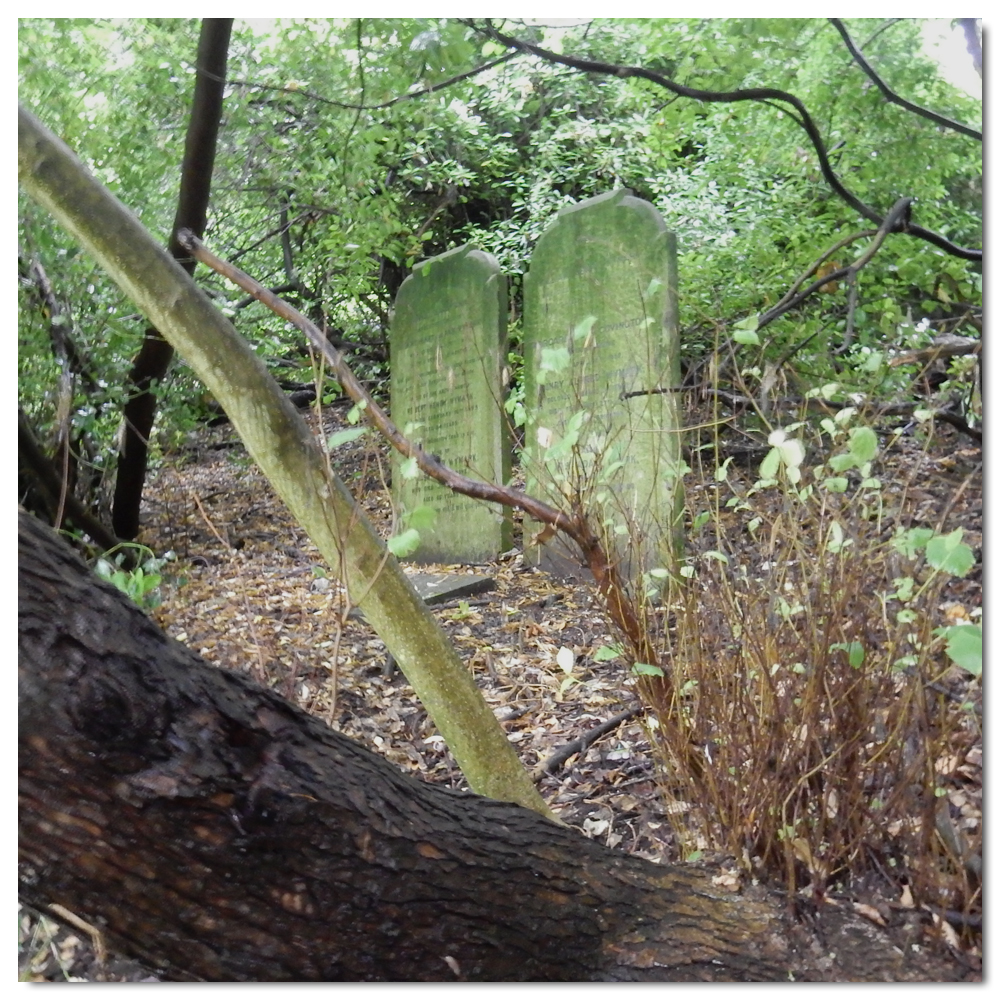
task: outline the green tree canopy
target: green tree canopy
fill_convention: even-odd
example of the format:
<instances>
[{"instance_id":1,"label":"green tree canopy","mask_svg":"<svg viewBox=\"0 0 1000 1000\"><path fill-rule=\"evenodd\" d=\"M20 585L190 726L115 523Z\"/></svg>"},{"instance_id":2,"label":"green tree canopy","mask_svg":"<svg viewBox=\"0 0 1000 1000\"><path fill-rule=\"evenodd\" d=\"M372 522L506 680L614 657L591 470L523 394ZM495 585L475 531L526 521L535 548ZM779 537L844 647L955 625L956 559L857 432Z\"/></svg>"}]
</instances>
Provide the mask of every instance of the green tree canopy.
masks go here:
<instances>
[{"instance_id":1,"label":"green tree canopy","mask_svg":"<svg viewBox=\"0 0 1000 1000\"><path fill-rule=\"evenodd\" d=\"M838 27L822 19L591 19L570 27L428 19L236 22L207 238L217 251L283 294L352 351L368 377L386 375L388 317L394 292L414 261L471 240L495 254L514 279L512 302L517 316L518 281L540 232L560 206L624 184L655 203L679 238L682 340L692 362L736 321L766 312L824 252L852 234L876 228L830 187L797 110L772 99L731 102L688 98L643 77L581 71L503 41L527 42L576 60L638 68L697 91L778 90L796 96L814 121L832 170L854 197L884 215L900 197L914 198L912 221L960 248L981 245L981 149L975 137L888 101L848 50ZM197 20L24 19L20 23L20 96L165 243L169 234L193 78ZM979 314L981 266L915 236L889 237L857 276L856 298L828 287L779 319L739 359L751 379L809 338L784 369L809 385L835 378L850 388L890 394L904 384L907 370L887 368L888 351L917 348ZM89 390L78 383L72 421L95 435L94 462L109 467L124 373L141 337L143 322L45 215L22 200L19 250L42 263L67 314L75 345L101 383ZM917 22L853 19L841 26L888 89L916 105L975 130L981 104L949 85L921 49ZM20 404L43 432L55 424L58 365L48 345L47 321L27 280L20 301ZM296 334L214 277L202 281L265 358L302 357ZM165 427L174 426L197 386L180 364L166 384ZM830 257L848 265L868 244L861 238Z\"/></svg>"}]
</instances>

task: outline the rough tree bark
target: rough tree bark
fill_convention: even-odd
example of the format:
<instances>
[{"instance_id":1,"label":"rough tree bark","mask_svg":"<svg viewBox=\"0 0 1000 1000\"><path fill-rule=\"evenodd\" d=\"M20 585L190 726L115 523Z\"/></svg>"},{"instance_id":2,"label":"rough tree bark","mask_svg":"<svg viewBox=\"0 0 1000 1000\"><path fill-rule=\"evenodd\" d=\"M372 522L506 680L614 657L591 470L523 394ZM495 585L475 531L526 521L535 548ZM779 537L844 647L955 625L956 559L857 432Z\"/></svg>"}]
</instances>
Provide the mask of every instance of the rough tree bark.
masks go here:
<instances>
[{"instance_id":1,"label":"rough tree bark","mask_svg":"<svg viewBox=\"0 0 1000 1000\"><path fill-rule=\"evenodd\" d=\"M20 887L23 901L41 910L56 903L100 928L111 944L181 981L394 981L783 980L791 976L831 978L796 956L780 907L720 892L700 870L659 865L613 852L522 807L422 784L246 678L216 669L164 634L118 591L97 579L53 532L22 511L19 516ZM905 959L888 952L865 978L887 979Z\"/></svg>"}]
</instances>

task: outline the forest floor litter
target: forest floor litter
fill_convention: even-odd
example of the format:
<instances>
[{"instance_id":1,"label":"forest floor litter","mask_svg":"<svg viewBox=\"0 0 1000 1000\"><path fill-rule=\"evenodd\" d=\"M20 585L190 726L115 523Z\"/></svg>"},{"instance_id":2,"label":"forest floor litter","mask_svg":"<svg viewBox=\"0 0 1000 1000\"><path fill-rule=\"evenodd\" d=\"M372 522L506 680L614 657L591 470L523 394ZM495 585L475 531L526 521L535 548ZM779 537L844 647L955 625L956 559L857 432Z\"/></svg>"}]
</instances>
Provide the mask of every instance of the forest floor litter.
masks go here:
<instances>
[{"instance_id":1,"label":"forest floor litter","mask_svg":"<svg viewBox=\"0 0 1000 1000\"><path fill-rule=\"evenodd\" d=\"M226 424L193 434L185 451L167 458L149 479L140 540L160 556L169 551L175 558L163 569L162 602L151 614L165 631L217 666L244 672L418 778L461 790L467 787L454 759L380 639L357 611L348 606L335 576L248 456L230 426ZM433 613L454 643L546 801L563 821L603 844L659 862L679 862L675 836L642 712L630 713L638 704L635 681L623 659L596 662L594 652L617 641L594 587L562 583L525 564L519 546L487 566L408 566L406 571L471 584L465 594L433 603ZM948 427L941 426L929 446L904 436L882 458L882 479L909 479L908 508L911 523L933 525L950 505L949 527L963 526L967 545L982 551L982 474L974 474L982 451ZM88 933L68 923L59 927L22 912L20 933L40 943L22 945L22 978L148 980L150 975L133 964L120 962L99 973ZM393 515L387 489L388 463L384 449L366 438L336 450L332 465L385 536L392 532ZM964 781L954 786L952 807L971 827L981 823L981 742L957 766ZM967 578L951 580L940 625L981 608L981 560ZM876 878L868 886L854 886L849 904L882 925L899 904ZM738 888L744 876L734 861L701 845L699 863L715 869L720 887ZM342 405L323 410L325 434L345 426ZM581 737L584 745L544 773L541 768L560 750ZM958 947L956 935L951 954L974 971L977 950ZM620 714L623 719L595 737L594 730ZM968 697L979 698L978 684L967 683Z\"/></svg>"}]
</instances>

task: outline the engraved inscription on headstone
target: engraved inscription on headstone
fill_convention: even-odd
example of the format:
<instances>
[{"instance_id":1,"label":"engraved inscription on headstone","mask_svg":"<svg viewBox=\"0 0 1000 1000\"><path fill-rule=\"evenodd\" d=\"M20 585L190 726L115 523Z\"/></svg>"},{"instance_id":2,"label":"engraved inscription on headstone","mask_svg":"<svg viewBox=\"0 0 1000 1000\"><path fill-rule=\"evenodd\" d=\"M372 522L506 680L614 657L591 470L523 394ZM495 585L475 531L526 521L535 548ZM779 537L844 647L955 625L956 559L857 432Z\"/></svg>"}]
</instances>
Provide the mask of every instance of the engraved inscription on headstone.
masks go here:
<instances>
[{"instance_id":1,"label":"engraved inscription on headstone","mask_svg":"<svg viewBox=\"0 0 1000 1000\"><path fill-rule=\"evenodd\" d=\"M465 245L419 264L401 286L396 301L391 334L391 411L394 424L459 473L485 481L505 483L509 476L510 446L503 404L502 369L506 347L506 282L494 257ZM420 529L420 546L412 558L417 562L478 563L491 560L511 545L511 519L509 510L458 495L420 474L406 479L402 459L394 454L392 477L393 501L403 516L425 506L437 512L433 527Z\"/></svg>"},{"instance_id":2,"label":"engraved inscription on headstone","mask_svg":"<svg viewBox=\"0 0 1000 1000\"><path fill-rule=\"evenodd\" d=\"M679 384L676 244L655 207L622 189L562 209L539 240L525 278L524 329L527 491L565 509L577 502L598 514L601 526L626 575L670 565L678 543L680 503L678 408L674 393L667 391ZM524 546L526 560L563 576L581 576L579 556L559 535L541 545L532 544L540 526L525 519Z\"/></svg>"}]
</instances>

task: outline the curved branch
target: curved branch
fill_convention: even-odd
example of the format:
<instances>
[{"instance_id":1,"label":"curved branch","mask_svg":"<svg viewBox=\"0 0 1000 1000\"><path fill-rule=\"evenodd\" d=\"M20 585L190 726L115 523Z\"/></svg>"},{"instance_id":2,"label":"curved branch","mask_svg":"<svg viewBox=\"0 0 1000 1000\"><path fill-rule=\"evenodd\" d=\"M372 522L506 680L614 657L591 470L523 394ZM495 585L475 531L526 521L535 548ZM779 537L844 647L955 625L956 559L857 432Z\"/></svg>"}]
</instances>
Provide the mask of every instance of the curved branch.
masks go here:
<instances>
[{"instance_id":1,"label":"curved branch","mask_svg":"<svg viewBox=\"0 0 1000 1000\"><path fill-rule=\"evenodd\" d=\"M859 66L889 102L937 124L956 131L982 142L982 132L942 115L919 106L899 96L886 84L867 60L855 44L843 22L838 18L829 18L830 23L836 28L852 56Z\"/></svg>"},{"instance_id":2,"label":"curved branch","mask_svg":"<svg viewBox=\"0 0 1000 1000\"><path fill-rule=\"evenodd\" d=\"M849 235L840 240L827 250L801 275L795 281L779 302L773 307L772 311L782 309L795 295L804 282L818 270L821 265L839 250L860 239L873 237L878 233L878 229L867 229ZM824 276L825 280L830 281L829 273Z\"/></svg>"},{"instance_id":3,"label":"curved branch","mask_svg":"<svg viewBox=\"0 0 1000 1000\"><path fill-rule=\"evenodd\" d=\"M256 83L244 80L231 81L233 85L237 85L260 91L274 91L294 96L305 97L316 102L346 110L365 111L383 110L403 101L415 99L437 92L503 63L512 60L520 53L510 52L434 85L400 95L378 104L370 105L341 102L302 89Z\"/></svg>"},{"instance_id":4,"label":"curved branch","mask_svg":"<svg viewBox=\"0 0 1000 1000\"><path fill-rule=\"evenodd\" d=\"M489 23L485 27L470 20L463 20L465 24L485 36L519 51L527 52L549 62L567 66L586 72L625 78L645 79L680 96L709 103L734 103L742 101L781 102L792 107L799 117L785 111L806 132L817 155L824 179L841 199L862 216L876 223L881 223L882 213L864 203L843 184L830 164L825 144L816 125L802 101L790 93L774 88L750 88L731 91L711 91L683 86L651 70L562 55L502 33ZM982 249L959 247L940 234L912 224L908 230L910 234L936 246L953 256L969 260L982 260Z\"/></svg>"},{"instance_id":5,"label":"curved branch","mask_svg":"<svg viewBox=\"0 0 1000 1000\"><path fill-rule=\"evenodd\" d=\"M913 198L901 198L895 204L881 224L868 248L851 264L829 273L815 281L804 290L792 296L787 295L775 306L760 316L757 329L760 330L807 299L811 295L825 285L843 279L852 280L859 270L868 264L891 232L912 232L909 222L911 208L913 202Z\"/></svg>"},{"instance_id":6,"label":"curved branch","mask_svg":"<svg viewBox=\"0 0 1000 1000\"><path fill-rule=\"evenodd\" d=\"M645 711L644 705L635 705L601 723L591 729L578 738L565 745L536 767L531 776L537 783L545 774L554 772L573 756L584 751L599 738L613 730L624 722L628 721Z\"/></svg>"}]
</instances>

